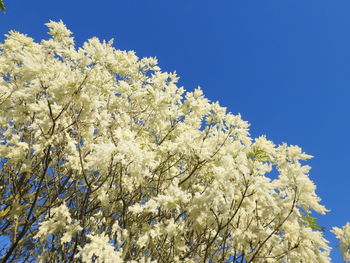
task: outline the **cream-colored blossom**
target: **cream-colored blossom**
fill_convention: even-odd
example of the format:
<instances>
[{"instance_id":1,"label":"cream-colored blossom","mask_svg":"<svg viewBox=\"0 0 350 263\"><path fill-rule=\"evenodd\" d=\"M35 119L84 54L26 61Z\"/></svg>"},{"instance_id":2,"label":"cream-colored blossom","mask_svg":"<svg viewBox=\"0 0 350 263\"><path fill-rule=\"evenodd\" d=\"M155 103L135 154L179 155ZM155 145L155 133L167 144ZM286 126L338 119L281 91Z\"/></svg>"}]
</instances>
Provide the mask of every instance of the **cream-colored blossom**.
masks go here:
<instances>
[{"instance_id":1,"label":"cream-colored blossom","mask_svg":"<svg viewBox=\"0 0 350 263\"><path fill-rule=\"evenodd\" d=\"M61 206L51 209L51 215L45 220L39 224L39 229L35 237L35 238L39 238L43 241L50 235L58 234L59 233L63 233L63 235L60 239L60 242L63 244L71 241L73 235L78 232L82 230L82 229L77 222L73 222L70 214L69 210L65 204L62 204Z\"/></svg>"},{"instance_id":2,"label":"cream-colored blossom","mask_svg":"<svg viewBox=\"0 0 350 263\"><path fill-rule=\"evenodd\" d=\"M343 258L344 262L350 262L350 224L349 222L342 227L343 228L333 227L333 228L331 232L333 232L339 240L339 247L342 253Z\"/></svg>"},{"instance_id":3,"label":"cream-colored blossom","mask_svg":"<svg viewBox=\"0 0 350 263\"><path fill-rule=\"evenodd\" d=\"M124 262L121 257L121 251L116 251L113 246L113 245L109 243L109 239L103 234L97 235L93 235L91 234L87 236L90 240L84 247L80 248L77 257L81 257L83 263L90 263L94 262L99 263L120 263Z\"/></svg>"}]
</instances>

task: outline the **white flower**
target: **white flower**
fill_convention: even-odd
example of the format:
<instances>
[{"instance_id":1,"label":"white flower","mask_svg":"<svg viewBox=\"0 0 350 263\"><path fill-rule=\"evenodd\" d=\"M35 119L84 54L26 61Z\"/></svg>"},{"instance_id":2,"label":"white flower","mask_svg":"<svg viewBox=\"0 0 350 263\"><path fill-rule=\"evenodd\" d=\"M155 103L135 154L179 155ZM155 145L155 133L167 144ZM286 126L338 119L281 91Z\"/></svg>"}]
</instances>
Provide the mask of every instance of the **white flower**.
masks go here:
<instances>
[{"instance_id":1,"label":"white flower","mask_svg":"<svg viewBox=\"0 0 350 263\"><path fill-rule=\"evenodd\" d=\"M91 241L84 246L85 247L79 248L79 252L76 257L78 258L81 257L82 262L86 263L90 263L94 262L99 263L120 263L124 262L121 257L121 251L116 251L113 246L109 242L108 237L103 234L97 235L91 235L91 234L87 236ZM96 260L93 259L96 258Z\"/></svg>"},{"instance_id":2,"label":"white flower","mask_svg":"<svg viewBox=\"0 0 350 263\"><path fill-rule=\"evenodd\" d=\"M340 241L339 244L339 248L340 248L342 253L343 259L346 262L350 262L350 224L349 222L341 228L335 227L333 227L332 231Z\"/></svg>"}]
</instances>

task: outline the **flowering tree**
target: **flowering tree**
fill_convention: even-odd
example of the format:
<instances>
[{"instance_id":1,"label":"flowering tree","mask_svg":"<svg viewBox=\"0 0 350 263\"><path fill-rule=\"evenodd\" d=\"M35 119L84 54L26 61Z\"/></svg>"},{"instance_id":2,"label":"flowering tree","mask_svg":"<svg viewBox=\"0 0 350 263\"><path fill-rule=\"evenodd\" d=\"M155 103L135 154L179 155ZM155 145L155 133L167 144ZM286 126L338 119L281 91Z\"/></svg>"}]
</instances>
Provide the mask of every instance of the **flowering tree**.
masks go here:
<instances>
[{"instance_id":1,"label":"flowering tree","mask_svg":"<svg viewBox=\"0 0 350 263\"><path fill-rule=\"evenodd\" d=\"M175 262L329 262L329 248L322 232L318 230L310 215L313 211L322 214L326 212L315 192L315 186L308 176L310 167L299 162L311 158L296 146L276 145L265 137L251 138L248 132L248 123L205 98L199 88L191 93L176 85L178 78L175 73L162 73L155 58L138 58L134 53L114 49L111 42L101 42L96 38L89 39L80 49L75 48L71 33L62 22L51 22L47 24L51 38L37 43L25 35L11 31L0 48L0 139L1 176L0 235L8 239L8 245L0 253L2 262Z\"/></svg>"}]
</instances>

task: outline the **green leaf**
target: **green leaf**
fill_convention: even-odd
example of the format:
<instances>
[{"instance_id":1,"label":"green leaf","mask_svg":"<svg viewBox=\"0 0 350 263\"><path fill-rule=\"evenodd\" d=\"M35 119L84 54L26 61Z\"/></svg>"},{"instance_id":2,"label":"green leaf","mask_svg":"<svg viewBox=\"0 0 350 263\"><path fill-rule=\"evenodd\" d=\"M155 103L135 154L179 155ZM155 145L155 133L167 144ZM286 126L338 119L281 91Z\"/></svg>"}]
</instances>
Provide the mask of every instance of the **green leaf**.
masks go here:
<instances>
[{"instance_id":1,"label":"green leaf","mask_svg":"<svg viewBox=\"0 0 350 263\"><path fill-rule=\"evenodd\" d=\"M268 159L268 155L262 150L257 147L253 147L252 151L247 154L247 156L249 159L253 159L257 161L266 161Z\"/></svg>"},{"instance_id":2,"label":"green leaf","mask_svg":"<svg viewBox=\"0 0 350 263\"><path fill-rule=\"evenodd\" d=\"M5 12L6 11L5 6L3 0L0 0L0 7L1 11Z\"/></svg>"},{"instance_id":3,"label":"green leaf","mask_svg":"<svg viewBox=\"0 0 350 263\"><path fill-rule=\"evenodd\" d=\"M317 221L317 218L309 215L306 215L303 217L305 225L312 228L314 230L316 230L324 232L325 228L326 227L319 226L316 221Z\"/></svg>"}]
</instances>

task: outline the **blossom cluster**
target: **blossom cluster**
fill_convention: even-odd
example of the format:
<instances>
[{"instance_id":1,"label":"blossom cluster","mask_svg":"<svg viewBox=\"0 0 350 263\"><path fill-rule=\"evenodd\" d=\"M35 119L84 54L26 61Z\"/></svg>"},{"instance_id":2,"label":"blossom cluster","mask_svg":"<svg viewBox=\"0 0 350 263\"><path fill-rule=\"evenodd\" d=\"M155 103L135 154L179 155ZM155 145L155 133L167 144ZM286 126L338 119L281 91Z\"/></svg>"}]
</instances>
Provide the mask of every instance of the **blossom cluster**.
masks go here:
<instances>
[{"instance_id":1,"label":"blossom cluster","mask_svg":"<svg viewBox=\"0 0 350 263\"><path fill-rule=\"evenodd\" d=\"M350 224L349 222L341 228L335 227L333 227L332 231L340 241L339 243L339 247L342 253L343 258L344 262L350 262Z\"/></svg>"}]
</instances>

